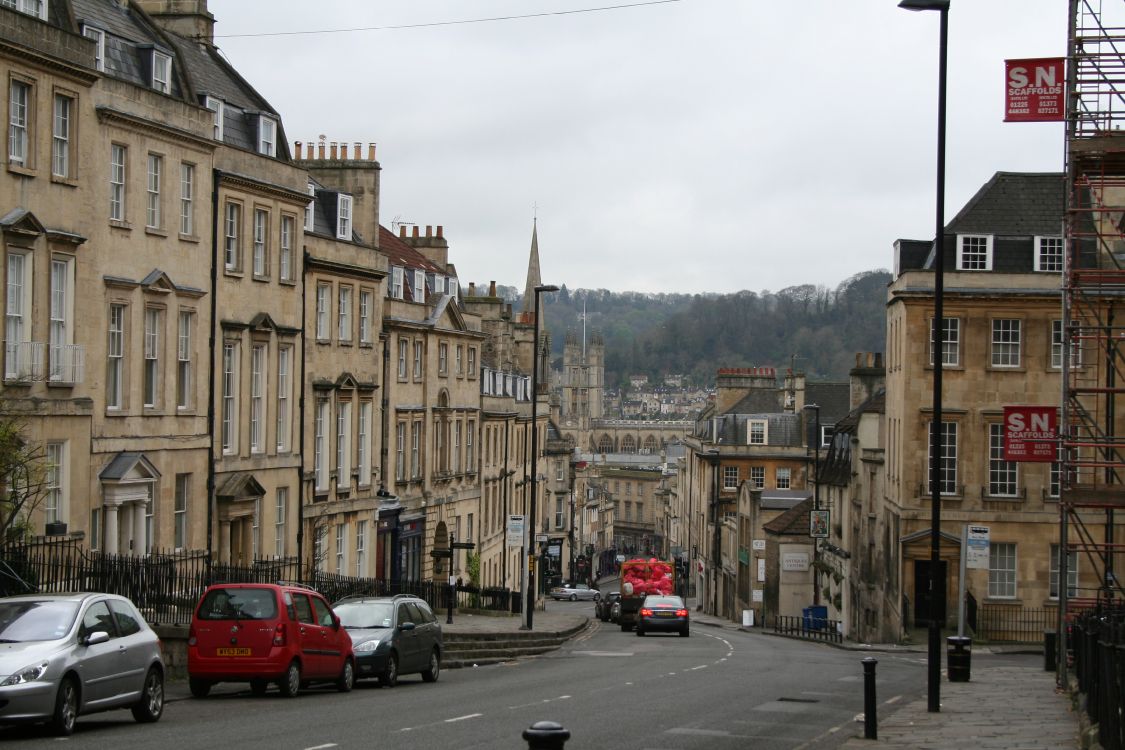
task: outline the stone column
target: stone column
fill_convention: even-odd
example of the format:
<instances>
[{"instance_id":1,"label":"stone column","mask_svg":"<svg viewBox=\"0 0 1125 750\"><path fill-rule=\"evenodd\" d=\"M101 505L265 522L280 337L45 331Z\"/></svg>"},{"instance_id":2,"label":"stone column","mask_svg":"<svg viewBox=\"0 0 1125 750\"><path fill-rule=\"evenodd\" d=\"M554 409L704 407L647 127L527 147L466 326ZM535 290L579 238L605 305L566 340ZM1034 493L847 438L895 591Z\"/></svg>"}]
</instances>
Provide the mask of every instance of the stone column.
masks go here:
<instances>
[{"instance_id":1,"label":"stone column","mask_svg":"<svg viewBox=\"0 0 1125 750\"><path fill-rule=\"evenodd\" d=\"M133 507L133 554L137 556L145 555L147 547L146 510L146 504L143 502L134 502Z\"/></svg>"},{"instance_id":2,"label":"stone column","mask_svg":"<svg viewBox=\"0 0 1125 750\"><path fill-rule=\"evenodd\" d=\"M219 559L219 563L229 564L231 560L231 524L230 520L220 520Z\"/></svg>"},{"instance_id":3,"label":"stone column","mask_svg":"<svg viewBox=\"0 0 1125 750\"><path fill-rule=\"evenodd\" d=\"M104 506L104 538L103 549L108 554L117 554L119 541L118 518L118 506L107 502Z\"/></svg>"}]
</instances>

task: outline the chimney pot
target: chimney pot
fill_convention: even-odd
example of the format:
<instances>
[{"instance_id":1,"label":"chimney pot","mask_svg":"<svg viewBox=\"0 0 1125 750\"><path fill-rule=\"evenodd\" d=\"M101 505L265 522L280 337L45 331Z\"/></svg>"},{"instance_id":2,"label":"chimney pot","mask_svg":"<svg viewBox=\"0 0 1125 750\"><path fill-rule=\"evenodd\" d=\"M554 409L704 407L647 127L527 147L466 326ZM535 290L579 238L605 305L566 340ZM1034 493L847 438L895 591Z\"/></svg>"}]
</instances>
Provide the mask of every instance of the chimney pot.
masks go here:
<instances>
[{"instance_id":1,"label":"chimney pot","mask_svg":"<svg viewBox=\"0 0 1125 750\"><path fill-rule=\"evenodd\" d=\"M341 142L340 147L341 148L340 155L341 160L348 160L348 144L345 142Z\"/></svg>"},{"instance_id":2,"label":"chimney pot","mask_svg":"<svg viewBox=\"0 0 1125 750\"><path fill-rule=\"evenodd\" d=\"M331 160L337 160L337 142L333 141L330 144L330 156Z\"/></svg>"},{"instance_id":3,"label":"chimney pot","mask_svg":"<svg viewBox=\"0 0 1125 750\"><path fill-rule=\"evenodd\" d=\"M412 231L412 238L417 239L419 236L419 227L416 225L414 225Z\"/></svg>"},{"instance_id":4,"label":"chimney pot","mask_svg":"<svg viewBox=\"0 0 1125 750\"><path fill-rule=\"evenodd\" d=\"M861 367L862 363L862 352L857 352L855 356L855 367L857 368Z\"/></svg>"},{"instance_id":5,"label":"chimney pot","mask_svg":"<svg viewBox=\"0 0 1125 750\"><path fill-rule=\"evenodd\" d=\"M426 237L429 238L432 236L432 226L430 225L426 225Z\"/></svg>"},{"instance_id":6,"label":"chimney pot","mask_svg":"<svg viewBox=\"0 0 1125 750\"><path fill-rule=\"evenodd\" d=\"M883 368L883 352L874 352L874 366L877 368Z\"/></svg>"},{"instance_id":7,"label":"chimney pot","mask_svg":"<svg viewBox=\"0 0 1125 750\"><path fill-rule=\"evenodd\" d=\"M399 228L399 237L405 239L407 235L406 234L406 226L404 225L400 225Z\"/></svg>"},{"instance_id":8,"label":"chimney pot","mask_svg":"<svg viewBox=\"0 0 1125 750\"><path fill-rule=\"evenodd\" d=\"M439 224L436 228L436 235L439 239L443 237L443 226Z\"/></svg>"},{"instance_id":9,"label":"chimney pot","mask_svg":"<svg viewBox=\"0 0 1125 750\"><path fill-rule=\"evenodd\" d=\"M494 281L490 281L489 292L490 297L496 297L496 282Z\"/></svg>"},{"instance_id":10,"label":"chimney pot","mask_svg":"<svg viewBox=\"0 0 1125 750\"><path fill-rule=\"evenodd\" d=\"M320 141L318 145L318 159L323 160L325 157L326 145L324 141Z\"/></svg>"},{"instance_id":11,"label":"chimney pot","mask_svg":"<svg viewBox=\"0 0 1125 750\"><path fill-rule=\"evenodd\" d=\"M368 161L375 161L376 153L376 143L368 143Z\"/></svg>"},{"instance_id":12,"label":"chimney pot","mask_svg":"<svg viewBox=\"0 0 1125 750\"><path fill-rule=\"evenodd\" d=\"M297 161L302 159L302 141L296 141L294 146L295 158Z\"/></svg>"},{"instance_id":13,"label":"chimney pot","mask_svg":"<svg viewBox=\"0 0 1125 750\"><path fill-rule=\"evenodd\" d=\"M354 142L354 159L358 161L362 159L362 143L358 142Z\"/></svg>"},{"instance_id":14,"label":"chimney pot","mask_svg":"<svg viewBox=\"0 0 1125 750\"><path fill-rule=\"evenodd\" d=\"M475 282L469 282L468 287L468 296L475 296Z\"/></svg>"}]
</instances>

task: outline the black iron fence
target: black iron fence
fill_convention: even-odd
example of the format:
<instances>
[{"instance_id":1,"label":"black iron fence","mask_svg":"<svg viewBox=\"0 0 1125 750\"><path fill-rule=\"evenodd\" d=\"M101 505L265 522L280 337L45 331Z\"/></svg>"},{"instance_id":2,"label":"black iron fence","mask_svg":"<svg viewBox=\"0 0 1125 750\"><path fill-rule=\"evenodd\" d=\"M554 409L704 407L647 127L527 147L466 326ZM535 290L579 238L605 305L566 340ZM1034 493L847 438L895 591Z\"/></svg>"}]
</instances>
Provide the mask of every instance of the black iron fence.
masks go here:
<instances>
[{"instance_id":1,"label":"black iron fence","mask_svg":"<svg viewBox=\"0 0 1125 750\"><path fill-rule=\"evenodd\" d=\"M1125 604L1111 607L1102 607L1077 615L1071 624L1069 642L1072 650L1074 669L1080 691L1086 694L1086 710L1092 723L1097 724L1100 744L1106 750L1125 750Z\"/></svg>"},{"instance_id":2,"label":"black iron fence","mask_svg":"<svg viewBox=\"0 0 1125 750\"><path fill-rule=\"evenodd\" d=\"M332 602L354 595L383 596L408 593L421 597L436 609L448 607L451 587L428 580L393 580L339 575L313 570L301 575L297 558L259 559L246 566L214 562L205 551L155 551L145 556L117 555L84 549L73 540L63 539L0 546L0 596L71 591L100 591L129 597L152 624L190 624L191 613L205 588L213 583L259 583L284 581L311 586ZM457 586L454 594L457 607L509 612L518 598L507 589Z\"/></svg>"},{"instance_id":3,"label":"black iron fence","mask_svg":"<svg viewBox=\"0 0 1125 750\"><path fill-rule=\"evenodd\" d=\"M993 643L1043 643L1044 631L1056 629L1058 613L1057 608L1027 608L1016 605L980 604L976 610L975 624L970 621L977 639Z\"/></svg>"},{"instance_id":4,"label":"black iron fence","mask_svg":"<svg viewBox=\"0 0 1125 750\"><path fill-rule=\"evenodd\" d=\"M841 621L818 617L802 616L779 616L774 617L774 632L786 636L837 643L841 643L843 639Z\"/></svg>"}]
</instances>

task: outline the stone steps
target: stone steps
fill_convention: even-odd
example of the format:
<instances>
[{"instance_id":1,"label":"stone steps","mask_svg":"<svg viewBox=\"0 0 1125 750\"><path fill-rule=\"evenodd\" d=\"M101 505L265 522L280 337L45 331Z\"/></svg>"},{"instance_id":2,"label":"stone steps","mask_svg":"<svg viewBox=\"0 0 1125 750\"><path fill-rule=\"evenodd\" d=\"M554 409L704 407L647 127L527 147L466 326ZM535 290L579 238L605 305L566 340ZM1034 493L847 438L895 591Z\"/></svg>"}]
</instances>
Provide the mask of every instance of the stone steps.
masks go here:
<instances>
[{"instance_id":1,"label":"stone steps","mask_svg":"<svg viewBox=\"0 0 1125 750\"><path fill-rule=\"evenodd\" d=\"M585 629L588 622L565 631L551 632L472 632L448 633L443 636L444 650L442 664L443 668L459 668L485 665L545 654L558 649L564 643Z\"/></svg>"}]
</instances>

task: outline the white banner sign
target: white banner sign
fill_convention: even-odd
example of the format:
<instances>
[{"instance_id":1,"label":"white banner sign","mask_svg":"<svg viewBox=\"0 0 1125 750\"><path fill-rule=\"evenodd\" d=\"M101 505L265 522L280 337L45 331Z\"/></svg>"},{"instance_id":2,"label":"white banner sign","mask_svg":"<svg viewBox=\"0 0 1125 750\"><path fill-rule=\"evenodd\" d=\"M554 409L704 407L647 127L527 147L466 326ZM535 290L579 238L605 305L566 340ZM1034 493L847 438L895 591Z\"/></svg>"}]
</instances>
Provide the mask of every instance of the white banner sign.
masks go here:
<instances>
[{"instance_id":1,"label":"white banner sign","mask_svg":"<svg viewBox=\"0 0 1125 750\"><path fill-rule=\"evenodd\" d=\"M511 548L524 546L524 521L525 517L522 515L509 515L507 526L507 547Z\"/></svg>"},{"instance_id":2,"label":"white banner sign","mask_svg":"<svg viewBox=\"0 0 1125 750\"><path fill-rule=\"evenodd\" d=\"M757 582L765 582L766 578L766 560L763 558L759 558L757 561Z\"/></svg>"},{"instance_id":3,"label":"white banner sign","mask_svg":"<svg viewBox=\"0 0 1125 750\"><path fill-rule=\"evenodd\" d=\"M809 570L809 553L785 553L782 557L782 570L787 571L800 572Z\"/></svg>"},{"instance_id":4,"label":"white banner sign","mask_svg":"<svg viewBox=\"0 0 1125 750\"><path fill-rule=\"evenodd\" d=\"M970 569L989 569L989 563L990 527L969 525L967 534L966 567Z\"/></svg>"},{"instance_id":5,"label":"white banner sign","mask_svg":"<svg viewBox=\"0 0 1125 750\"><path fill-rule=\"evenodd\" d=\"M766 548L766 539L753 539L752 542L752 549L755 551L764 551Z\"/></svg>"},{"instance_id":6,"label":"white banner sign","mask_svg":"<svg viewBox=\"0 0 1125 750\"><path fill-rule=\"evenodd\" d=\"M752 603L763 603L763 591L760 589L755 589L751 591L752 595Z\"/></svg>"}]
</instances>

